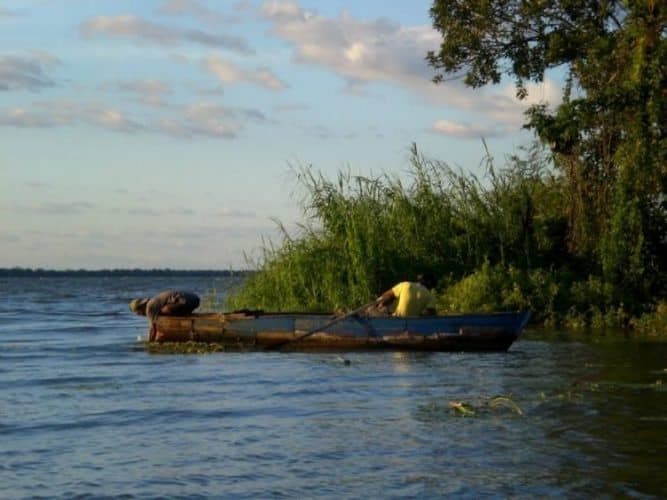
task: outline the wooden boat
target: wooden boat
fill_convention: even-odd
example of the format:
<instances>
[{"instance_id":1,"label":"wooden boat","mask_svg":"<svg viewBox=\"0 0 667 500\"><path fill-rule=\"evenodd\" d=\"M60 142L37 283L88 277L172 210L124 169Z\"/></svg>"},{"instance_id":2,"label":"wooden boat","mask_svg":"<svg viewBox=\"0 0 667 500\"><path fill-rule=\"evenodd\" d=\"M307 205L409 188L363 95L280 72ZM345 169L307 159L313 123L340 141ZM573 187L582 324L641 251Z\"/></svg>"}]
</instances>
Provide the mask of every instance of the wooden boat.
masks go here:
<instances>
[{"instance_id":1,"label":"wooden boat","mask_svg":"<svg viewBox=\"0 0 667 500\"><path fill-rule=\"evenodd\" d=\"M244 312L195 314L180 317L170 316L161 316L157 318L155 342L185 342L189 341L222 344L225 348L242 348L296 350L371 350L376 349L434 351L506 351L517 338L531 316L529 312L517 312L409 317L405 318L352 315L339 318L326 314L294 313L266 313L259 311L242 311Z\"/></svg>"}]
</instances>

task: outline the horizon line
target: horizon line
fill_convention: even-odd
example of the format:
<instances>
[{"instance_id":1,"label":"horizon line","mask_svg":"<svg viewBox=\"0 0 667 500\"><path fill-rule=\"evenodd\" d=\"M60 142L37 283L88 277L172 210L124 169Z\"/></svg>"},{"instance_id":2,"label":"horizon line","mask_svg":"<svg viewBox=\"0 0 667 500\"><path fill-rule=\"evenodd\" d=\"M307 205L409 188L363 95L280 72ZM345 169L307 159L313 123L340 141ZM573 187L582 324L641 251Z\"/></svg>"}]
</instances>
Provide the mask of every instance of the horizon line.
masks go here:
<instances>
[{"instance_id":1,"label":"horizon line","mask_svg":"<svg viewBox=\"0 0 667 500\"><path fill-rule=\"evenodd\" d=\"M231 268L223 269L214 269L208 268L195 269L173 268L166 267L144 268L135 267L131 268L99 268L95 269L75 268L62 268L28 267L14 266L12 267L0 267L0 274L15 273L23 274L32 273L225 273L223 274L252 272L254 270L246 269L235 269Z\"/></svg>"}]
</instances>

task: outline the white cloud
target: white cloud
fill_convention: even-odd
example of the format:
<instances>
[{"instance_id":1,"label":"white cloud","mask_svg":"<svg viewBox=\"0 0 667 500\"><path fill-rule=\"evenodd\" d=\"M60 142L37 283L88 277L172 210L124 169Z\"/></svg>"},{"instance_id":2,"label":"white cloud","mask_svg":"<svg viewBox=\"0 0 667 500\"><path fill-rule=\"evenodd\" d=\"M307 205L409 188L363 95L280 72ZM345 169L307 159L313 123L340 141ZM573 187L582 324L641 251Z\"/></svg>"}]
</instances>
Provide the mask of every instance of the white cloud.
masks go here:
<instances>
[{"instance_id":1,"label":"white cloud","mask_svg":"<svg viewBox=\"0 0 667 500\"><path fill-rule=\"evenodd\" d=\"M252 83L270 90L283 90L287 85L268 68L258 68L254 70L246 70L237 66L230 62L221 59L217 57L212 56L202 60L202 67L213 74L219 81L230 84L247 82Z\"/></svg>"},{"instance_id":2,"label":"white cloud","mask_svg":"<svg viewBox=\"0 0 667 500\"><path fill-rule=\"evenodd\" d=\"M270 1L266 1L262 6L262 14L271 19L292 20L298 19L305 20L313 16L313 14L301 8L297 2L286 0L272 0Z\"/></svg>"},{"instance_id":3,"label":"white cloud","mask_svg":"<svg viewBox=\"0 0 667 500\"><path fill-rule=\"evenodd\" d=\"M198 29L181 29L153 23L132 15L121 15L119 16L98 16L90 19L81 24L80 29L83 36L88 37L99 35L105 35L115 37L122 37L147 41L164 45L173 45L184 42L196 43L204 46L228 49L245 55L254 53L243 38L231 35L209 33Z\"/></svg>"},{"instance_id":4,"label":"white cloud","mask_svg":"<svg viewBox=\"0 0 667 500\"><path fill-rule=\"evenodd\" d=\"M516 99L514 85L475 89L466 88L461 80L448 81L438 85L431 82L434 73L425 60L426 52L437 48L441 40L441 34L428 25L406 26L381 18L371 21L357 20L344 10L337 18L328 18L306 10L294 1L272 0L262 4L261 14L270 24L272 34L293 45L293 58L296 63L321 66L330 70L345 80L346 90L358 95L365 95L372 84L387 84L401 87L429 105L454 108L496 121L499 126L486 130L498 134L512 133L519 130L524 120L523 111L542 96L556 103L560 91L554 80L547 80L543 85L528 85L529 98L521 102ZM459 127L459 134L472 133L474 127L468 126L465 131ZM450 123L449 132L455 132Z\"/></svg>"},{"instance_id":5,"label":"white cloud","mask_svg":"<svg viewBox=\"0 0 667 500\"><path fill-rule=\"evenodd\" d=\"M230 109L216 104L202 102L188 106L183 113L183 119L180 123L184 133L188 135L202 135L215 137L230 138L236 137L242 126L236 118L236 114Z\"/></svg>"},{"instance_id":6,"label":"white cloud","mask_svg":"<svg viewBox=\"0 0 667 500\"><path fill-rule=\"evenodd\" d=\"M17 90L29 90L34 91L54 86L55 82L46 74L46 68L60 63L56 58L44 52L34 52L29 56L0 56L0 91Z\"/></svg>"},{"instance_id":7,"label":"white cloud","mask_svg":"<svg viewBox=\"0 0 667 500\"><path fill-rule=\"evenodd\" d=\"M545 78L543 82L538 83L530 82L526 84L526 89L528 93L526 98L521 101L522 105L527 106L544 103L548 103L552 107L559 105L562 99L562 90L553 79ZM503 90L504 95L513 100L518 101L516 97L516 87L507 85Z\"/></svg>"},{"instance_id":8,"label":"white cloud","mask_svg":"<svg viewBox=\"0 0 667 500\"><path fill-rule=\"evenodd\" d=\"M35 114L23 108L16 107L11 109L6 110L4 114L0 114L0 126L7 126L21 128L42 128L55 126L57 124L51 117Z\"/></svg>"},{"instance_id":9,"label":"white cloud","mask_svg":"<svg viewBox=\"0 0 667 500\"><path fill-rule=\"evenodd\" d=\"M6 126L24 128L44 128L82 124L94 125L106 129L122 132L134 132L145 127L122 111L101 104L81 104L70 101L42 101L34 103L31 109L23 107L16 107L0 112L0 126Z\"/></svg>"},{"instance_id":10,"label":"white cloud","mask_svg":"<svg viewBox=\"0 0 667 500\"><path fill-rule=\"evenodd\" d=\"M257 110L241 108L232 108L205 101L189 105L185 107L180 117L176 119L164 119L159 122L159 128L164 132L174 136L185 137L204 136L231 139L236 137L244 128L244 124L248 122L263 123L268 121L264 114Z\"/></svg>"},{"instance_id":11,"label":"white cloud","mask_svg":"<svg viewBox=\"0 0 667 500\"><path fill-rule=\"evenodd\" d=\"M200 97L206 98L215 97L220 97L224 96L225 92L221 85L217 85L213 87L205 87L192 82L190 82L185 85L195 94Z\"/></svg>"},{"instance_id":12,"label":"white cloud","mask_svg":"<svg viewBox=\"0 0 667 500\"><path fill-rule=\"evenodd\" d=\"M106 108L93 111L89 118L100 127L114 130L130 132L142 128L138 123L131 120L120 111L110 108Z\"/></svg>"},{"instance_id":13,"label":"white cloud","mask_svg":"<svg viewBox=\"0 0 667 500\"><path fill-rule=\"evenodd\" d=\"M198 102L185 106L168 117L150 117L140 120L133 117L124 111L106 105L95 103L78 103L70 101L43 101L33 103L30 108L17 107L0 111L0 126L24 128L42 128L66 126L90 125L108 130L127 133L141 131L167 134L173 136L188 138L197 137L207 137L231 139L237 137L248 123L264 124L271 122L263 112L252 108L228 107L206 101Z\"/></svg>"},{"instance_id":14,"label":"white cloud","mask_svg":"<svg viewBox=\"0 0 667 500\"><path fill-rule=\"evenodd\" d=\"M239 21L239 16L227 16L208 8L195 0L167 0L163 5L158 8L157 12L162 15L179 16L192 16L207 23L235 23Z\"/></svg>"},{"instance_id":15,"label":"white cloud","mask_svg":"<svg viewBox=\"0 0 667 500\"><path fill-rule=\"evenodd\" d=\"M472 125L467 123L444 120L438 120L433 124L432 129L433 132L447 136L466 139L471 138L479 139L480 138L490 138L504 135L508 132L507 128L503 128L495 126L486 126Z\"/></svg>"},{"instance_id":16,"label":"white cloud","mask_svg":"<svg viewBox=\"0 0 667 500\"><path fill-rule=\"evenodd\" d=\"M429 26L403 27L384 18L368 22L356 20L344 10L338 18L327 18L302 9L296 2L272 1L264 4L261 11L264 18L270 22L273 34L293 45L295 49L294 57L297 62L320 65L329 68L347 80L349 84L393 83L412 88L429 86L432 73L424 59L427 51L438 47L439 34Z\"/></svg>"},{"instance_id":17,"label":"white cloud","mask_svg":"<svg viewBox=\"0 0 667 500\"><path fill-rule=\"evenodd\" d=\"M143 80L138 80L124 81L102 85L103 89L114 89L129 94L135 95L141 103L151 106L166 106L165 97L171 93L171 87L164 82L153 79L145 79Z\"/></svg>"}]
</instances>

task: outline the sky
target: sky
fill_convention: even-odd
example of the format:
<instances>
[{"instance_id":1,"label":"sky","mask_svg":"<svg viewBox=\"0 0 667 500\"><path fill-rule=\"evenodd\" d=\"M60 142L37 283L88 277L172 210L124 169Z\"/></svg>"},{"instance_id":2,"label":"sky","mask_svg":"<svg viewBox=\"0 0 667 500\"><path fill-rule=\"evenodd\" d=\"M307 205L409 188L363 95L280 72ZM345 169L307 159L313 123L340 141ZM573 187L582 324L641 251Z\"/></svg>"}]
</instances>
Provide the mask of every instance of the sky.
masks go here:
<instances>
[{"instance_id":1,"label":"sky","mask_svg":"<svg viewBox=\"0 0 667 500\"><path fill-rule=\"evenodd\" d=\"M409 149L414 142L425 155L477 174L484 156L483 137L497 163L531 142L531 135L521 129L527 104L556 101L559 87L552 79L529 87L528 99L520 102L510 81L472 91L458 79L435 85L424 58L428 50L437 49L442 35L431 28L429 0L221 1L189 0L4 0L0 5L0 267L67 269L149 268L206 269L241 269L258 256L262 244L282 241L276 220L291 230L303 221L294 171L307 165L333 179L341 169L362 175L408 175Z\"/></svg>"}]
</instances>

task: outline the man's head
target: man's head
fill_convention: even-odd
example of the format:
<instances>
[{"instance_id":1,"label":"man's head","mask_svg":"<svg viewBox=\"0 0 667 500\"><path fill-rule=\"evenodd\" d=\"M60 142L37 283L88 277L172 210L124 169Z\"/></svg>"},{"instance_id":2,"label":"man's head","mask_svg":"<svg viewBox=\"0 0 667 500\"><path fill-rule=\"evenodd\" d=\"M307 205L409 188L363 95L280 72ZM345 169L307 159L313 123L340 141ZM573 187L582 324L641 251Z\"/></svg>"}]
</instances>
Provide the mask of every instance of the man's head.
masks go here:
<instances>
[{"instance_id":1,"label":"man's head","mask_svg":"<svg viewBox=\"0 0 667 500\"><path fill-rule=\"evenodd\" d=\"M149 299L145 298L138 299L134 299L131 301L129 306L131 311L139 315L146 315L146 307Z\"/></svg>"},{"instance_id":2,"label":"man's head","mask_svg":"<svg viewBox=\"0 0 667 500\"><path fill-rule=\"evenodd\" d=\"M418 282L430 290L431 289L433 289L436 285L436 280L433 274L428 272L418 275Z\"/></svg>"}]
</instances>

